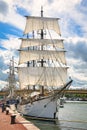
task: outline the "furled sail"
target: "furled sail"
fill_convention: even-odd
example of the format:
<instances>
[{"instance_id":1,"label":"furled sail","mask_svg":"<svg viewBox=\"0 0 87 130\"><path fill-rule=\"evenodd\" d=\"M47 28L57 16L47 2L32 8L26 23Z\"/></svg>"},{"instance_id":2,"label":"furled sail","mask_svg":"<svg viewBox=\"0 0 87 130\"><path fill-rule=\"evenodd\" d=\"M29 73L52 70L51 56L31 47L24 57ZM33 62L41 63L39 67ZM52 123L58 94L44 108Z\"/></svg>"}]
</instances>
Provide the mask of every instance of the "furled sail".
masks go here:
<instances>
[{"instance_id":1,"label":"furled sail","mask_svg":"<svg viewBox=\"0 0 87 130\"><path fill-rule=\"evenodd\" d=\"M20 67L19 69L18 67L19 76L19 80L21 89L23 89L28 85L38 85L49 86L60 87L60 86L65 84L66 83L67 75L67 67L62 67L64 68L60 67Z\"/></svg>"},{"instance_id":2,"label":"furled sail","mask_svg":"<svg viewBox=\"0 0 87 130\"><path fill-rule=\"evenodd\" d=\"M42 46L43 45L47 46L48 45L56 47L63 49L64 47L63 40L61 39L52 39L54 40L46 39L22 39L21 49L22 48L23 48L35 46Z\"/></svg>"},{"instance_id":3,"label":"furled sail","mask_svg":"<svg viewBox=\"0 0 87 130\"><path fill-rule=\"evenodd\" d=\"M56 62L56 60L64 64L66 64L65 55L65 51L64 50L54 51L50 50L52 51L46 50L32 50L22 51L21 49L20 54L19 64L21 64L28 61L34 60L38 60L42 59L49 60L47 59L51 60L55 60Z\"/></svg>"},{"instance_id":4,"label":"furled sail","mask_svg":"<svg viewBox=\"0 0 87 130\"><path fill-rule=\"evenodd\" d=\"M38 31L39 30L44 29L44 30L48 29L49 30L53 30L60 35L61 35L60 30L58 23L58 18L53 18L43 17L39 17L27 16L26 25L24 32L24 34L27 34L33 31L34 30Z\"/></svg>"}]
</instances>

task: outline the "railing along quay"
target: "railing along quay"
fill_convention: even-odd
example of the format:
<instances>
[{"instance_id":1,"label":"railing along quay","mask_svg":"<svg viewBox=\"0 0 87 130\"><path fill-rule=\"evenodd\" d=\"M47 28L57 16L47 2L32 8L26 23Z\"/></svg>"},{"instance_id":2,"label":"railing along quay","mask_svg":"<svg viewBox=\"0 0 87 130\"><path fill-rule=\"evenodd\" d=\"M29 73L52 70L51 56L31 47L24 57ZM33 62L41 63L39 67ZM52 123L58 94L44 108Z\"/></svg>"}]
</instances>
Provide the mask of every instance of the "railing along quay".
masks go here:
<instances>
[{"instance_id":1,"label":"railing along quay","mask_svg":"<svg viewBox=\"0 0 87 130\"><path fill-rule=\"evenodd\" d=\"M64 90L63 92L67 94L87 94L87 90L81 90L83 89L79 90ZM27 94L31 93L32 91L33 93L33 90L29 90L25 89L26 90L15 90L16 95L22 95L26 93ZM8 96L9 95L9 91L0 91L0 96ZM57 89L56 91L58 91Z\"/></svg>"}]
</instances>

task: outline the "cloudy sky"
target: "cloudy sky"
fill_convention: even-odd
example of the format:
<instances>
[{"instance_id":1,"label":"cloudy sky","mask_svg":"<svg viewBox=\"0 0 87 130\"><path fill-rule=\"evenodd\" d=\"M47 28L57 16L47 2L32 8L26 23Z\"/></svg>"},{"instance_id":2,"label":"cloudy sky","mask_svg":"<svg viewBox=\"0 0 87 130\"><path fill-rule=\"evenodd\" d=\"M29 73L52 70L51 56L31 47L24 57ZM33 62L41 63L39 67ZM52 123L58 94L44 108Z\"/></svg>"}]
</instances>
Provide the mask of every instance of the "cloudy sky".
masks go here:
<instances>
[{"instance_id":1,"label":"cloudy sky","mask_svg":"<svg viewBox=\"0 0 87 130\"><path fill-rule=\"evenodd\" d=\"M0 0L0 88L2 88L7 84L8 70L9 61L14 55L15 62L17 62L18 62L18 54L17 49L19 48L20 44L20 40L18 40L18 38L23 36L23 31L25 26L26 20L24 16L29 15L41 16L40 15L41 6L43 6L44 14L44 16L54 17L58 17L60 18L60 22L59 22L61 30L62 36L65 39L64 44L65 42L65 47L67 51L67 60L68 66L70 66L69 71L68 69L69 76L71 76L74 81L73 82L72 87L76 88L79 87L83 88L87 88L87 0L36 0ZM15 63L15 66L17 66L16 63Z\"/></svg>"}]
</instances>

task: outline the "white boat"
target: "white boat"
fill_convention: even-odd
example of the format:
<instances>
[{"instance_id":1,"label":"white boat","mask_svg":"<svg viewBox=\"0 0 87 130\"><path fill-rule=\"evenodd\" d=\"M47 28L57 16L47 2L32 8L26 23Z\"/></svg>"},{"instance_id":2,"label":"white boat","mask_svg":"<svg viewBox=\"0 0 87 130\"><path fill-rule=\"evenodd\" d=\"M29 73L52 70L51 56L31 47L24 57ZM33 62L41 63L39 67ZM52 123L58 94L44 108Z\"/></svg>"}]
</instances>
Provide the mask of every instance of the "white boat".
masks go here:
<instances>
[{"instance_id":1,"label":"white boat","mask_svg":"<svg viewBox=\"0 0 87 130\"><path fill-rule=\"evenodd\" d=\"M24 38L21 39L22 41L19 52L19 62L18 73L19 77L20 89L24 89L28 88L28 90L33 91L33 92L28 95L23 95L20 100L20 104L18 106L18 111L24 115L26 115L33 118L33 119L37 119L39 118L45 120L54 120L57 118L56 114L58 111L60 104L60 96L63 90L70 86L72 82L72 80L67 81L67 69L65 56L65 52L64 48L63 39L61 39L61 35L58 22L59 18L55 18L43 17L43 8L41 8L41 17L30 16L26 16L26 24L24 32ZM54 32L58 35L58 39L54 39L50 32ZM50 38L48 40L48 34ZM47 33L47 38L46 36ZM60 90L58 91L55 90Z\"/></svg>"},{"instance_id":2,"label":"white boat","mask_svg":"<svg viewBox=\"0 0 87 130\"><path fill-rule=\"evenodd\" d=\"M65 103L64 97L60 97L60 108L64 108L64 101Z\"/></svg>"}]
</instances>

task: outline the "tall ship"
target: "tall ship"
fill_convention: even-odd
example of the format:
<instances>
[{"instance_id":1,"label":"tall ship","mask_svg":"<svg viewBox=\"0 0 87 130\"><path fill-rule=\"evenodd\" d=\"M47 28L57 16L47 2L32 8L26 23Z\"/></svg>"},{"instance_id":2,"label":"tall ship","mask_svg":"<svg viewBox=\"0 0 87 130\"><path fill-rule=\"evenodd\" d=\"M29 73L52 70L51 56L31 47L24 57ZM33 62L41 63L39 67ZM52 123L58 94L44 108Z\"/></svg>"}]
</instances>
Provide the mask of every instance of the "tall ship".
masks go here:
<instances>
[{"instance_id":1,"label":"tall ship","mask_svg":"<svg viewBox=\"0 0 87 130\"><path fill-rule=\"evenodd\" d=\"M24 32L24 37L20 39L22 42L19 51L19 62L18 73L20 89L26 89L31 92L27 95L25 94L21 97L20 102L17 108L19 112L33 119L55 120L57 117L56 115L58 111L60 102L60 98L61 94L64 90L65 89L71 85L72 81L72 79L68 79L67 74L67 70L68 68L66 63L65 52L66 52L64 48L63 39L62 40L58 22L59 18L55 18L45 17L43 15L43 7L41 7L41 15L40 17L32 16L26 16L26 24ZM54 40L55 33L59 37L55 39Z\"/></svg>"}]
</instances>

